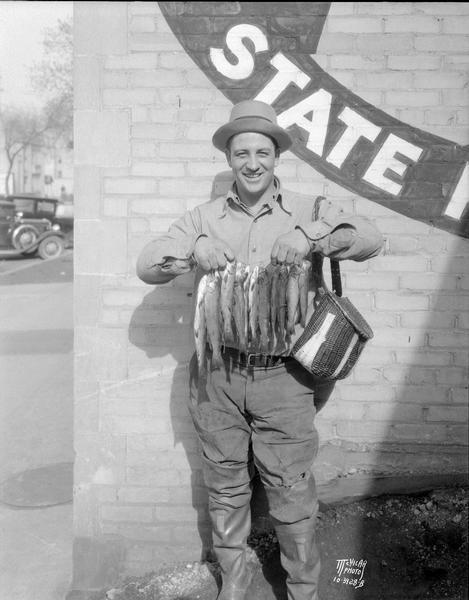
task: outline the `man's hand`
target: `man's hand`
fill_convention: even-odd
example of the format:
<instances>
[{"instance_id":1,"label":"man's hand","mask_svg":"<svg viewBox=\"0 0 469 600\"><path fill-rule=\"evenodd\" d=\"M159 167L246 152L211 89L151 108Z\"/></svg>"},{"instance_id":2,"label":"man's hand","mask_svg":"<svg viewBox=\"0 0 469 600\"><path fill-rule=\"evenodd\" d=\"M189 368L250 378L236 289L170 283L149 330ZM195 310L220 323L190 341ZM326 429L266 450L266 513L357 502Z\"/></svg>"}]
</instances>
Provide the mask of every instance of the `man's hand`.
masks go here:
<instances>
[{"instance_id":1,"label":"man's hand","mask_svg":"<svg viewBox=\"0 0 469 600\"><path fill-rule=\"evenodd\" d=\"M216 238L210 238L206 236L201 236L197 241L195 245L193 255L197 263L203 270L207 271L220 269L224 269L228 260L231 261L235 259L234 254L230 247L224 242Z\"/></svg>"},{"instance_id":2,"label":"man's hand","mask_svg":"<svg viewBox=\"0 0 469 600\"><path fill-rule=\"evenodd\" d=\"M274 244L271 254L271 261L273 265L280 264L284 264L289 265L294 264L301 265L304 258L311 251L310 243L305 234L300 229L296 229L278 237Z\"/></svg>"}]
</instances>

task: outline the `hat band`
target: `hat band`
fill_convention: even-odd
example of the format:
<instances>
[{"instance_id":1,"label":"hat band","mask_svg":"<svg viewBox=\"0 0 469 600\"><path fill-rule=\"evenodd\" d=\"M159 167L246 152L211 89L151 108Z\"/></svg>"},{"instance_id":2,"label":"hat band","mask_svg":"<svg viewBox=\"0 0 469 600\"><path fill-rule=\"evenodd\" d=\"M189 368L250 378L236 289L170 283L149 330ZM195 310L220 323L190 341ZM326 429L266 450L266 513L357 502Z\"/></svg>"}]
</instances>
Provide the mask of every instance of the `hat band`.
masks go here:
<instances>
[{"instance_id":1,"label":"hat band","mask_svg":"<svg viewBox=\"0 0 469 600\"><path fill-rule=\"evenodd\" d=\"M270 119L266 117L258 115L243 115L245 116L236 117L236 118L232 120L235 121L243 119L261 119L266 121L269 123L274 125L274 122Z\"/></svg>"}]
</instances>

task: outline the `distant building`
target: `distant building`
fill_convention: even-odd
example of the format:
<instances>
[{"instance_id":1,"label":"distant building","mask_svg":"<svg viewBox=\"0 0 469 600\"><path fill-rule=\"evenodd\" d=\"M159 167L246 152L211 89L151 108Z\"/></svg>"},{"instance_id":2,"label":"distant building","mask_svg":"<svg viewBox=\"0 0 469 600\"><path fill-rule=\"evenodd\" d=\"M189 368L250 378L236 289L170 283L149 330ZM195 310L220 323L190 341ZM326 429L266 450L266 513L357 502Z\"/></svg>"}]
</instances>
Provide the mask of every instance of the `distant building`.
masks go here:
<instances>
[{"instance_id":1,"label":"distant building","mask_svg":"<svg viewBox=\"0 0 469 600\"><path fill-rule=\"evenodd\" d=\"M61 138L57 139L52 135L45 135L42 144L32 144L23 149L17 156L15 160L9 183L9 192L18 194L22 193L42 196L59 198L67 202L73 202L73 149L72 144ZM0 195L5 194L8 169L9 164L5 149L4 133L0 121ZM0 109L2 104L2 82L0 73Z\"/></svg>"},{"instance_id":2,"label":"distant building","mask_svg":"<svg viewBox=\"0 0 469 600\"><path fill-rule=\"evenodd\" d=\"M58 140L57 142L42 146L32 145L28 146L18 156L13 169L13 184L12 189L17 193L29 193L43 196L59 198L65 201L73 201L73 150L64 140Z\"/></svg>"}]
</instances>

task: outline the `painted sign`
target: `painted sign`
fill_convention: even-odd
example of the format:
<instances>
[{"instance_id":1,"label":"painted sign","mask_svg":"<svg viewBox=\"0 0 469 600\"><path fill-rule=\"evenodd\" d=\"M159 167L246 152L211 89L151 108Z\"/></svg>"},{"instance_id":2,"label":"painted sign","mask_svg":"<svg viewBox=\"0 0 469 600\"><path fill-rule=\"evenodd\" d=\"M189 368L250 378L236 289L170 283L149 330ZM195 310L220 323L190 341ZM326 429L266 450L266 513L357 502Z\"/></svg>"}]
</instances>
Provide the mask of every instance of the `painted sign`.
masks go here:
<instances>
[{"instance_id":1,"label":"painted sign","mask_svg":"<svg viewBox=\"0 0 469 600\"><path fill-rule=\"evenodd\" d=\"M248 99L262 100L272 105L276 111L279 124L288 130L294 141L291 151L329 179L366 198L402 214L464 237L469 237L469 148L413 127L394 118L363 100L338 82L316 63L314 56L331 3L317 2L158 2L172 30L189 55L222 93L234 103Z\"/></svg>"}]
</instances>

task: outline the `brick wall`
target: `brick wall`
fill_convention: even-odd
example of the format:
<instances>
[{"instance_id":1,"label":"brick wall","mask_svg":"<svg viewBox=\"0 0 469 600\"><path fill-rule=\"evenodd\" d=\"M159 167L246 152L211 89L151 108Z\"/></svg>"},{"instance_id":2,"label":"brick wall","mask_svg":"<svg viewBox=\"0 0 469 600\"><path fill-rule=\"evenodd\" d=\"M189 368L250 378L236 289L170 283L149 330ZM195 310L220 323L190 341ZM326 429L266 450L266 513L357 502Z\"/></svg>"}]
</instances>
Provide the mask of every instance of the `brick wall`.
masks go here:
<instances>
[{"instance_id":1,"label":"brick wall","mask_svg":"<svg viewBox=\"0 0 469 600\"><path fill-rule=\"evenodd\" d=\"M75 588L94 587L125 572L142 572L168 561L200 558L202 539L207 539L206 506L196 440L186 407L187 365L193 350L190 326L192 276L186 276L158 288L143 285L135 275L135 260L145 243L168 228L185 210L207 200L226 185L226 162L210 141L214 130L228 118L231 104L193 63L168 27L156 2L75 3L75 74L76 178L75 293L76 347L75 382ZM338 199L346 209L371 217L387 239L383 255L369 262L344 264L346 294L366 315L376 334L351 377L338 386L336 392L317 420L322 446L315 472L321 486L340 477L382 473L393 474L458 473L466 471L467 415L468 241L411 219L355 195L322 176L290 153L284 154L278 172L286 188ZM467 144L469 3L333 3L315 58L327 72L364 100L407 123L461 144Z\"/></svg>"}]
</instances>

